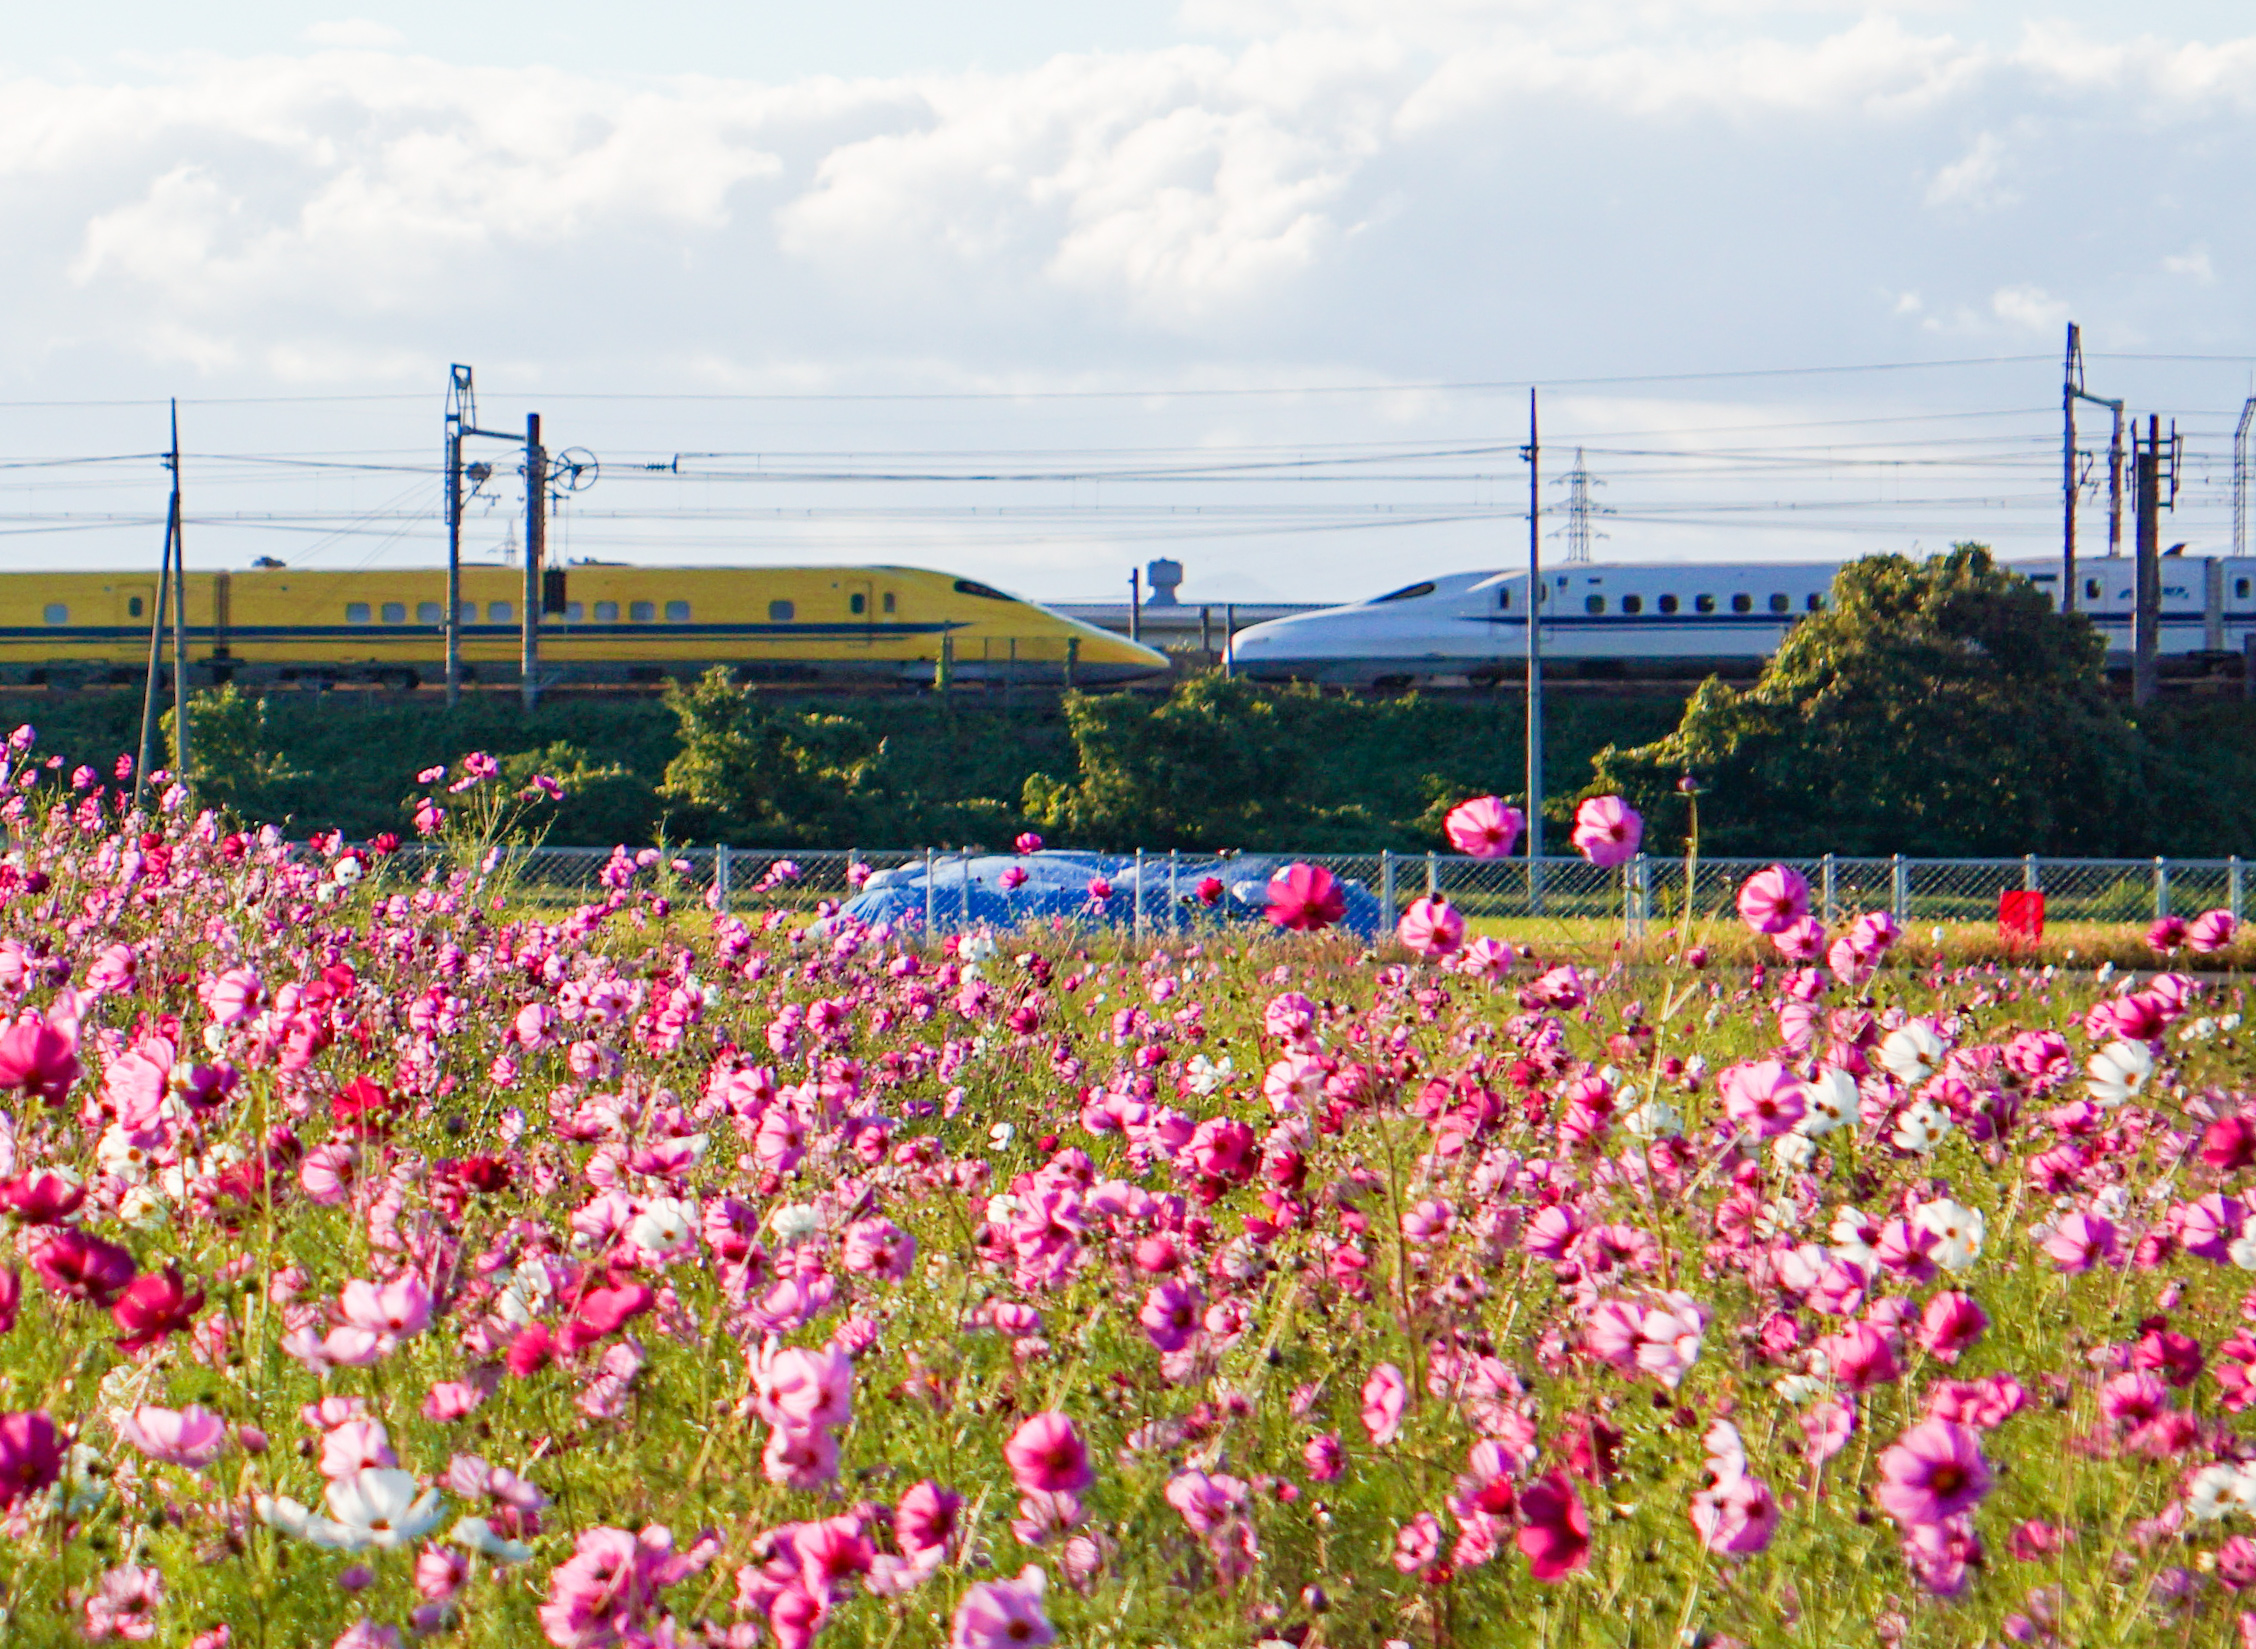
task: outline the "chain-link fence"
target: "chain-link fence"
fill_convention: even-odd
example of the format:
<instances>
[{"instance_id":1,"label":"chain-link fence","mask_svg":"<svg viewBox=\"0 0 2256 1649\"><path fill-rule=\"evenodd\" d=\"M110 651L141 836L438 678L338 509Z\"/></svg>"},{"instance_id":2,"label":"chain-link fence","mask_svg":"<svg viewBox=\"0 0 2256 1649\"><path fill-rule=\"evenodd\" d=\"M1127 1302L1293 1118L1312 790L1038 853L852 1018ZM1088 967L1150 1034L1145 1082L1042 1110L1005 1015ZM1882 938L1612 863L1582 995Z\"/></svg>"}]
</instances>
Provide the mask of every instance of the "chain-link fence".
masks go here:
<instances>
[{"instance_id":1,"label":"chain-link fence","mask_svg":"<svg viewBox=\"0 0 2256 1649\"><path fill-rule=\"evenodd\" d=\"M1261 855L1321 865L1372 894L1388 922L1418 898L1441 893L1473 923L1532 938L1592 938L1595 926L1637 939L1650 931L1733 914L1738 890L1749 876L1773 863L1785 863L1808 879L1813 913L1830 927L1864 912L1888 911L1903 925L1985 923L1998 919L2001 893L2023 890L2042 892L2047 924L2128 925L2220 908L2242 917L2249 861L2229 859L1944 859L1825 856L1790 860L1704 858L1694 861L1640 854L1622 866L1602 870L1577 857L1479 859L1455 855L1382 853ZM666 879L687 899L734 911L850 900L872 872L944 890L931 904L935 926L952 927L969 849L752 849L723 846L645 851L637 880ZM520 852L513 861L513 884L521 896L567 904L599 896L613 849L542 847ZM1147 852L1103 855L1107 868L1140 892L1119 914L1139 928L1171 925L1178 866L1212 856Z\"/></svg>"}]
</instances>

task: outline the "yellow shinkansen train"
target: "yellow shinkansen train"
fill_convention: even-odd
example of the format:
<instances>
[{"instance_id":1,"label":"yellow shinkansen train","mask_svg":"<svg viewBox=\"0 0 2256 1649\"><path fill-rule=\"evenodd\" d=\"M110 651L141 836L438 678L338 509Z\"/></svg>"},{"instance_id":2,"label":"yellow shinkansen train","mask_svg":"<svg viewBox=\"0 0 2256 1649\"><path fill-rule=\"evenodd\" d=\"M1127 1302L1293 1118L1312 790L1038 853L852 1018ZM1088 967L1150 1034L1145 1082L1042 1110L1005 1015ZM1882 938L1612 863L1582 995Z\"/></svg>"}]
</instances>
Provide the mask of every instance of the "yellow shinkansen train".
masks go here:
<instances>
[{"instance_id":1,"label":"yellow shinkansen train","mask_svg":"<svg viewBox=\"0 0 2256 1649\"><path fill-rule=\"evenodd\" d=\"M727 664L745 681L958 680L1096 685L1147 677L1168 668L1163 654L974 581L935 571L896 567L675 567L581 563L544 572L539 627L539 674L544 683L652 682ZM443 569L352 572L301 571L273 562L248 571L187 574L186 637L191 682L374 683L406 688L444 679L446 575ZM0 681L57 686L138 678L146 665L158 581L130 573L0 573ZM463 567L460 630L464 678L474 682L515 682L521 674L524 574L507 568Z\"/></svg>"}]
</instances>

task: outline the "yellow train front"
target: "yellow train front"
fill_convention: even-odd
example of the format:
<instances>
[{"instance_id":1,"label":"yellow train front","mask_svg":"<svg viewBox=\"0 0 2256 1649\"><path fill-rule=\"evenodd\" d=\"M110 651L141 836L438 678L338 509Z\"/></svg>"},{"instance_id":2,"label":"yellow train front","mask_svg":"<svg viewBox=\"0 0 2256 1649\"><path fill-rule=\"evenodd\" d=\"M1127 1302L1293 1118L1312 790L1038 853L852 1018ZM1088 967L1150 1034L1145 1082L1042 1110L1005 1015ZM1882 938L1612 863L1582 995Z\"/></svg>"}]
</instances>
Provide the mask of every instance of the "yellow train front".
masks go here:
<instances>
[{"instance_id":1,"label":"yellow train front","mask_svg":"<svg viewBox=\"0 0 2256 1649\"><path fill-rule=\"evenodd\" d=\"M543 574L538 671L542 683L651 683L726 664L745 682L1117 684L1166 671L1165 655L977 582L935 570L892 567L708 568L579 563ZM373 683L407 689L445 676L445 570L310 572L272 564L246 571L187 574L186 622L191 682L240 681L247 685ZM126 573L0 573L0 680L57 686L136 680L146 668L156 579ZM520 678L524 574L508 568L464 567L459 634L466 681L511 684Z\"/></svg>"}]
</instances>

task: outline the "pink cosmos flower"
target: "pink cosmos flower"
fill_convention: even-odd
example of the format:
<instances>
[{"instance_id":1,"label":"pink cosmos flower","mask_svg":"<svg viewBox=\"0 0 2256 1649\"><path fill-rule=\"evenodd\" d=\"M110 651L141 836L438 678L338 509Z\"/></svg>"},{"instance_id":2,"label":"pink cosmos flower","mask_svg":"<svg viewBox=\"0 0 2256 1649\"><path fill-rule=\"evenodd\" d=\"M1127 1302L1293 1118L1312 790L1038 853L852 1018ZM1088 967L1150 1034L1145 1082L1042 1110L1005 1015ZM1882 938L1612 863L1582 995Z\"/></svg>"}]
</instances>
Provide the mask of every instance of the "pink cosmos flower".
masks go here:
<instances>
[{"instance_id":1,"label":"pink cosmos flower","mask_svg":"<svg viewBox=\"0 0 2256 1649\"><path fill-rule=\"evenodd\" d=\"M0 1508L13 1509L27 1497L42 1491L58 1480L64 1453L63 1440L49 1415L43 1409L28 1412L0 1413Z\"/></svg>"},{"instance_id":2,"label":"pink cosmos flower","mask_svg":"<svg viewBox=\"0 0 2256 1649\"><path fill-rule=\"evenodd\" d=\"M1015 839L1014 846L1016 852L1021 855L1032 855L1041 851L1043 846L1043 838L1039 835L1031 832L1022 833Z\"/></svg>"},{"instance_id":3,"label":"pink cosmos flower","mask_svg":"<svg viewBox=\"0 0 2256 1649\"><path fill-rule=\"evenodd\" d=\"M1859 1393L1896 1381L1902 1375L1889 1337L1868 1322L1850 1322L1837 1334L1818 1341L1818 1349L1827 1356L1835 1381L1848 1392Z\"/></svg>"},{"instance_id":4,"label":"pink cosmos flower","mask_svg":"<svg viewBox=\"0 0 2256 1649\"><path fill-rule=\"evenodd\" d=\"M1525 1522L1515 1535L1515 1542L1529 1561L1532 1575L1540 1582L1553 1583L1587 1566L1590 1546L1590 1527L1587 1513L1570 1478L1562 1470L1555 1470L1521 1489L1518 1505Z\"/></svg>"},{"instance_id":5,"label":"pink cosmos flower","mask_svg":"<svg viewBox=\"0 0 2256 1649\"><path fill-rule=\"evenodd\" d=\"M1107 878L1100 875L1091 879L1087 886L1087 894L1092 903L1102 905L1111 899L1114 890L1113 885Z\"/></svg>"},{"instance_id":6,"label":"pink cosmos flower","mask_svg":"<svg viewBox=\"0 0 2256 1649\"><path fill-rule=\"evenodd\" d=\"M2116 1227L2104 1217L2082 1213L2072 1213L2062 1219L2042 1245L2044 1252L2054 1260L2056 1270L2069 1274L2083 1273L2098 1264L2115 1264L2120 1262L2120 1247Z\"/></svg>"},{"instance_id":7,"label":"pink cosmos flower","mask_svg":"<svg viewBox=\"0 0 2256 1649\"><path fill-rule=\"evenodd\" d=\"M117 1344L131 1355L161 1342L172 1334L190 1329L205 1300L204 1289L186 1284L174 1267L168 1264L162 1271L143 1274L126 1286L110 1307L113 1321L123 1332Z\"/></svg>"},{"instance_id":8,"label":"pink cosmos flower","mask_svg":"<svg viewBox=\"0 0 2256 1649\"><path fill-rule=\"evenodd\" d=\"M832 1432L822 1428L803 1429L775 1427L763 1452L763 1471L768 1481L779 1486L802 1490L816 1489L836 1478L839 1448Z\"/></svg>"},{"instance_id":9,"label":"pink cosmos flower","mask_svg":"<svg viewBox=\"0 0 2256 1649\"><path fill-rule=\"evenodd\" d=\"M1362 1390L1361 1419L1374 1445L1383 1447L1394 1441L1399 1434L1408 1401L1408 1386L1400 1370L1392 1363L1380 1363L1371 1373Z\"/></svg>"},{"instance_id":10,"label":"pink cosmos flower","mask_svg":"<svg viewBox=\"0 0 2256 1649\"><path fill-rule=\"evenodd\" d=\"M756 1397L763 1417L772 1425L791 1429L842 1428L852 1422L852 1362L844 1353L823 1349L790 1348L770 1354L755 1354L753 1371Z\"/></svg>"},{"instance_id":11,"label":"pink cosmos flower","mask_svg":"<svg viewBox=\"0 0 2256 1649\"><path fill-rule=\"evenodd\" d=\"M1966 1426L1931 1418L1911 1427L1879 1457L1880 1483L1874 1493L1883 1510L1901 1525L1935 1524L1977 1505L1995 1480L1989 1464L1981 1451L1978 1434Z\"/></svg>"},{"instance_id":12,"label":"pink cosmos flower","mask_svg":"<svg viewBox=\"0 0 2256 1649\"><path fill-rule=\"evenodd\" d=\"M953 1616L950 1649L1040 1649L1054 1640L1055 1634L1043 1611L1044 1574L1038 1567L1027 1566L1016 1579L978 1582L967 1589Z\"/></svg>"},{"instance_id":13,"label":"pink cosmos flower","mask_svg":"<svg viewBox=\"0 0 2256 1649\"><path fill-rule=\"evenodd\" d=\"M1509 856L1525 824L1525 814L1494 796L1483 796L1461 802L1444 819L1444 833L1459 853L1483 859Z\"/></svg>"},{"instance_id":14,"label":"pink cosmos flower","mask_svg":"<svg viewBox=\"0 0 2256 1649\"><path fill-rule=\"evenodd\" d=\"M71 1025L67 1031L34 1013L12 1022L0 1035L0 1089L21 1088L28 1094L58 1104L83 1072L77 1053L76 1025Z\"/></svg>"},{"instance_id":15,"label":"pink cosmos flower","mask_svg":"<svg viewBox=\"0 0 2256 1649\"><path fill-rule=\"evenodd\" d=\"M1745 1452L1736 1428L1729 1421L1718 1421L1707 1434L1711 1483L1693 1498L1690 1518L1707 1551L1748 1556L1768 1548L1780 1518L1777 1506L1766 1484L1748 1474Z\"/></svg>"},{"instance_id":16,"label":"pink cosmos flower","mask_svg":"<svg viewBox=\"0 0 2256 1649\"><path fill-rule=\"evenodd\" d=\"M1005 891L1011 891L1025 884L1029 879L1028 872L1022 867L1013 865L1005 868L998 877L998 883Z\"/></svg>"},{"instance_id":17,"label":"pink cosmos flower","mask_svg":"<svg viewBox=\"0 0 2256 1649\"><path fill-rule=\"evenodd\" d=\"M1980 1306L1967 1294L1945 1290L1935 1295L1925 1307L1916 1336L1917 1344L1946 1363L1955 1363L1960 1354L1974 1345L1986 1330L1989 1320Z\"/></svg>"},{"instance_id":18,"label":"pink cosmos flower","mask_svg":"<svg viewBox=\"0 0 2256 1649\"><path fill-rule=\"evenodd\" d=\"M1571 843L1594 866L1601 869L1621 866L1636 855L1642 836L1642 820L1618 795L1586 798L1577 809Z\"/></svg>"},{"instance_id":19,"label":"pink cosmos flower","mask_svg":"<svg viewBox=\"0 0 2256 1649\"><path fill-rule=\"evenodd\" d=\"M1786 960L1798 963L1813 963L1825 953L1826 941L1825 930L1815 917L1805 915L1787 924L1770 936L1775 947Z\"/></svg>"},{"instance_id":20,"label":"pink cosmos flower","mask_svg":"<svg viewBox=\"0 0 2256 1649\"><path fill-rule=\"evenodd\" d=\"M144 1404L115 1420L119 1435L149 1459L199 1470L215 1461L226 1446L226 1426L221 1417L194 1404L178 1411Z\"/></svg>"},{"instance_id":21,"label":"pink cosmos flower","mask_svg":"<svg viewBox=\"0 0 2256 1649\"><path fill-rule=\"evenodd\" d=\"M2185 937L2187 947L2198 954L2213 954L2228 948L2232 942L2238 924L2229 910L2213 909L2194 918L2187 926Z\"/></svg>"},{"instance_id":22,"label":"pink cosmos flower","mask_svg":"<svg viewBox=\"0 0 2256 1649\"><path fill-rule=\"evenodd\" d=\"M1443 899L1421 897L1409 907L1398 924L1397 937L1404 946L1420 957L1435 958L1455 951L1462 945L1465 927L1463 916Z\"/></svg>"},{"instance_id":23,"label":"pink cosmos flower","mask_svg":"<svg viewBox=\"0 0 2256 1649\"><path fill-rule=\"evenodd\" d=\"M2155 920L2147 930L2146 941L2149 947L2162 956L2171 954L2185 943L2188 933L2188 924L2183 918L2166 916Z\"/></svg>"},{"instance_id":24,"label":"pink cosmos flower","mask_svg":"<svg viewBox=\"0 0 2256 1649\"><path fill-rule=\"evenodd\" d=\"M1205 1303L1204 1294L1186 1278L1171 1277L1157 1284L1147 1296L1138 1319L1155 1348L1164 1354L1178 1351L1188 1344L1198 1330Z\"/></svg>"},{"instance_id":25,"label":"pink cosmos flower","mask_svg":"<svg viewBox=\"0 0 2256 1649\"><path fill-rule=\"evenodd\" d=\"M134 1277L134 1263L130 1252L116 1245L74 1229L65 1229L42 1244L32 1255L33 1268L49 1291L67 1298L108 1306L127 1286Z\"/></svg>"},{"instance_id":26,"label":"pink cosmos flower","mask_svg":"<svg viewBox=\"0 0 2256 1649\"><path fill-rule=\"evenodd\" d=\"M1026 1493L1078 1493L1095 1481L1085 1445L1071 1419L1061 1412L1048 1411L1034 1415L1020 1425L1006 1443L1003 1452L1017 1488Z\"/></svg>"},{"instance_id":27,"label":"pink cosmos flower","mask_svg":"<svg viewBox=\"0 0 2256 1649\"><path fill-rule=\"evenodd\" d=\"M1804 1116L1807 1106L1807 1086L1782 1062L1767 1060L1740 1063L1729 1068L1718 1078L1718 1090L1735 1125L1765 1139L1789 1132Z\"/></svg>"},{"instance_id":28,"label":"pink cosmos flower","mask_svg":"<svg viewBox=\"0 0 2256 1649\"><path fill-rule=\"evenodd\" d=\"M1325 1482L1336 1480L1344 1472L1345 1454L1341 1441L1335 1433L1323 1433L1310 1438L1303 1448L1303 1461L1312 1481Z\"/></svg>"},{"instance_id":29,"label":"pink cosmos flower","mask_svg":"<svg viewBox=\"0 0 2256 1649\"><path fill-rule=\"evenodd\" d=\"M1323 867L1296 862L1269 882L1267 892L1267 917L1274 924L1290 931L1316 932L1337 924L1346 914L1345 894L1333 873Z\"/></svg>"},{"instance_id":30,"label":"pink cosmos flower","mask_svg":"<svg viewBox=\"0 0 2256 1649\"><path fill-rule=\"evenodd\" d=\"M409 1273L381 1285L358 1279L346 1283L341 1293L339 1309L346 1325L402 1339L423 1332L432 1322L432 1301L429 1290L420 1277Z\"/></svg>"},{"instance_id":31,"label":"pink cosmos flower","mask_svg":"<svg viewBox=\"0 0 2256 1649\"><path fill-rule=\"evenodd\" d=\"M154 1636L157 1629L156 1612L163 1599L165 1590L160 1570L127 1562L103 1573L84 1605L83 1636L97 1642L115 1636L131 1641L146 1641Z\"/></svg>"},{"instance_id":32,"label":"pink cosmos flower","mask_svg":"<svg viewBox=\"0 0 2256 1649\"><path fill-rule=\"evenodd\" d=\"M1755 933L1765 935L1778 933L1809 912L1810 888L1801 873L1783 864L1775 864L1747 878L1738 895L1737 904L1742 921Z\"/></svg>"},{"instance_id":33,"label":"pink cosmos flower","mask_svg":"<svg viewBox=\"0 0 2256 1649\"><path fill-rule=\"evenodd\" d=\"M894 1507L893 1524L895 1536L903 1551L912 1555L927 1551L943 1551L953 1542L962 1505L962 1497L926 1479L904 1493Z\"/></svg>"}]
</instances>

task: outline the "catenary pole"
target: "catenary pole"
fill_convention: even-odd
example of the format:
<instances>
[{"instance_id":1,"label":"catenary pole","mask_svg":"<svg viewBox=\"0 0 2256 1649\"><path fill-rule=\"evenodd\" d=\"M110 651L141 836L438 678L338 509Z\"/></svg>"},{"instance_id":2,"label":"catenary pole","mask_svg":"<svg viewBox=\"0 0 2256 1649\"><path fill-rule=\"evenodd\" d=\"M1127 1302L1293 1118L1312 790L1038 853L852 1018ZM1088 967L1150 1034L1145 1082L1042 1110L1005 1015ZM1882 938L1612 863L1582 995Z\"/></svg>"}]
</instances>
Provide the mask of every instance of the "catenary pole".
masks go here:
<instances>
[{"instance_id":1,"label":"catenary pole","mask_svg":"<svg viewBox=\"0 0 2256 1649\"><path fill-rule=\"evenodd\" d=\"M170 467L173 475L168 520L173 584L172 619L174 708L175 724L173 769L176 782L187 787L190 773L190 732L188 716L189 671L186 637L186 613L187 593L184 564L184 534L182 510L182 472L176 399L171 406Z\"/></svg>"},{"instance_id":2,"label":"catenary pole","mask_svg":"<svg viewBox=\"0 0 2256 1649\"><path fill-rule=\"evenodd\" d=\"M521 635L521 705L526 712L531 713L538 705L539 630L545 543L547 475L546 454L541 445L541 416L536 412L527 416L525 442L526 534Z\"/></svg>"},{"instance_id":3,"label":"catenary pole","mask_svg":"<svg viewBox=\"0 0 2256 1649\"><path fill-rule=\"evenodd\" d=\"M2075 410L2079 390L2080 326L2068 322L2062 398L2063 424L2062 478L2063 500L2063 560L2060 611L2070 613L2076 609L2077 591L2076 544L2077 520L2076 429Z\"/></svg>"},{"instance_id":4,"label":"catenary pole","mask_svg":"<svg viewBox=\"0 0 2256 1649\"><path fill-rule=\"evenodd\" d=\"M2133 644L2133 704L2143 706L2153 703L2158 687L2159 530L2160 486L2159 418L2150 415L2145 440L2134 439L2134 497L2136 521Z\"/></svg>"},{"instance_id":5,"label":"catenary pole","mask_svg":"<svg viewBox=\"0 0 2256 1649\"><path fill-rule=\"evenodd\" d=\"M1540 611L1542 597L1540 545L1540 457L1538 391L1531 386L1529 400L1529 440L1524 454L1529 465L1528 549L1526 757L1527 825L1531 904L1539 906L1543 830L1542 713L1542 665Z\"/></svg>"},{"instance_id":6,"label":"catenary pole","mask_svg":"<svg viewBox=\"0 0 2256 1649\"><path fill-rule=\"evenodd\" d=\"M168 504L163 550L152 612L143 710L134 780L134 800L138 807L146 784L146 777L154 761L157 704L162 667L165 603L172 583L170 576L177 520L177 470L174 471L174 500Z\"/></svg>"},{"instance_id":7,"label":"catenary pole","mask_svg":"<svg viewBox=\"0 0 2256 1649\"><path fill-rule=\"evenodd\" d=\"M446 511L448 546L445 636L445 663L447 706L451 710L459 705L461 682L461 534L463 515L462 476L462 445L464 428L475 424L472 367L463 364L451 364L446 420Z\"/></svg>"}]
</instances>

